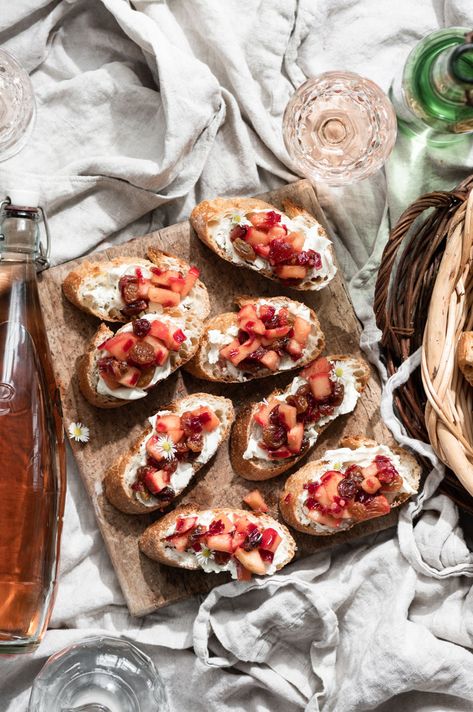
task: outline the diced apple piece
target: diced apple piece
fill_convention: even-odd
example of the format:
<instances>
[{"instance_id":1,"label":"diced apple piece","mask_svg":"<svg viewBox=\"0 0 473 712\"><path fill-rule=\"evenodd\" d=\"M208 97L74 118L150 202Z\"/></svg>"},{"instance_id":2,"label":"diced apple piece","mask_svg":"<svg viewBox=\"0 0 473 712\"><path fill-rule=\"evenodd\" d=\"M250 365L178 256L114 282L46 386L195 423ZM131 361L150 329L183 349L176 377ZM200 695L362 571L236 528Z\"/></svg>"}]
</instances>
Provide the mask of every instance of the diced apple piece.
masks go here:
<instances>
[{"instance_id":1,"label":"diced apple piece","mask_svg":"<svg viewBox=\"0 0 473 712\"><path fill-rule=\"evenodd\" d=\"M164 307L174 307L179 305L181 297L179 293L171 291L170 289L165 289L158 287L150 286L148 293L148 298L151 302L155 303L160 304Z\"/></svg>"},{"instance_id":2,"label":"diced apple piece","mask_svg":"<svg viewBox=\"0 0 473 712\"><path fill-rule=\"evenodd\" d=\"M252 353L258 349L261 344L260 338L252 337L239 346L238 352L235 354L230 356L229 360L236 366L248 356ZM219 352L222 354L222 351Z\"/></svg>"},{"instance_id":3,"label":"diced apple piece","mask_svg":"<svg viewBox=\"0 0 473 712\"><path fill-rule=\"evenodd\" d=\"M181 425L181 421L179 415L169 414L165 415L157 416L155 428L156 432L161 433L166 433L170 430L180 429Z\"/></svg>"},{"instance_id":4,"label":"diced apple piece","mask_svg":"<svg viewBox=\"0 0 473 712\"><path fill-rule=\"evenodd\" d=\"M297 421L297 409L293 406L286 403L280 403L279 408L279 417L282 422L288 431L295 426Z\"/></svg>"},{"instance_id":5,"label":"diced apple piece","mask_svg":"<svg viewBox=\"0 0 473 712\"><path fill-rule=\"evenodd\" d=\"M333 383L330 379L328 374L324 373L317 373L310 376L309 382L311 389L313 395L316 401L322 401L330 396L332 392Z\"/></svg>"},{"instance_id":6,"label":"diced apple piece","mask_svg":"<svg viewBox=\"0 0 473 712\"><path fill-rule=\"evenodd\" d=\"M376 492L381 488L381 484L375 476L370 476L372 477L367 477L361 482L361 486L364 491L370 494L374 494Z\"/></svg>"},{"instance_id":7,"label":"diced apple piece","mask_svg":"<svg viewBox=\"0 0 473 712\"><path fill-rule=\"evenodd\" d=\"M141 375L141 371L137 368L132 366L129 366L124 374L120 376L117 380L118 383L124 386L132 388L136 385Z\"/></svg>"},{"instance_id":8,"label":"diced apple piece","mask_svg":"<svg viewBox=\"0 0 473 712\"><path fill-rule=\"evenodd\" d=\"M226 515L222 514L221 513L218 517L217 521L219 521L223 524L224 528L222 533L228 533L234 530L235 526L231 520Z\"/></svg>"},{"instance_id":9,"label":"diced apple piece","mask_svg":"<svg viewBox=\"0 0 473 712\"><path fill-rule=\"evenodd\" d=\"M141 299L148 299L148 292L150 285L150 280L146 279L143 279L139 281L138 286L138 298Z\"/></svg>"},{"instance_id":10,"label":"diced apple piece","mask_svg":"<svg viewBox=\"0 0 473 712\"><path fill-rule=\"evenodd\" d=\"M149 335L161 340L165 344L167 344L171 337L168 325L162 321L156 320L152 320L150 326Z\"/></svg>"},{"instance_id":11,"label":"diced apple piece","mask_svg":"<svg viewBox=\"0 0 473 712\"><path fill-rule=\"evenodd\" d=\"M333 471L328 471L321 477L320 484L313 496L323 507L330 507L334 500L334 496L338 496L338 483L343 479L343 475L339 471L331 470Z\"/></svg>"},{"instance_id":12,"label":"diced apple piece","mask_svg":"<svg viewBox=\"0 0 473 712\"><path fill-rule=\"evenodd\" d=\"M225 359L230 360L234 357L238 355L240 348L240 342L236 337L231 343L219 350L220 356Z\"/></svg>"},{"instance_id":13,"label":"diced apple piece","mask_svg":"<svg viewBox=\"0 0 473 712\"><path fill-rule=\"evenodd\" d=\"M284 265L275 267L275 271L278 277L283 280L290 279L304 279L307 274L307 268L303 266L291 265Z\"/></svg>"},{"instance_id":14,"label":"diced apple piece","mask_svg":"<svg viewBox=\"0 0 473 712\"><path fill-rule=\"evenodd\" d=\"M286 238L286 229L281 225L275 225L269 229L267 233L269 240L281 238Z\"/></svg>"},{"instance_id":15,"label":"diced apple piece","mask_svg":"<svg viewBox=\"0 0 473 712\"><path fill-rule=\"evenodd\" d=\"M311 363L307 366L300 372L300 376L305 379L309 381L310 376L319 373L323 373L328 374L331 372L332 366L331 362L325 357L320 357Z\"/></svg>"},{"instance_id":16,"label":"diced apple piece","mask_svg":"<svg viewBox=\"0 0 473 712\"><path fill-rule=\"evenodd\" d=\"M268 506L265 501L261 493L257 488L248 493L242 500L255 511L266 512L268 511Z\"/></svg>"},{"instance_id":17,"label":"diced apple piece","mask_svg":"<svg viewBox=\"0 0 473 712\"><path fill-rule=\"evenodd\" d=\"M264 366L274 372L278 370L280 362L280 357L276 351L270 350L263 355L260 361Z\"/></svg>"},{"instance_id":18,"label":"diced apple piece","mask_svg":"<svg viewBox=\"0 0 473 712\"><path fill-rule=\"evenodd\" d=\"M170 540L170 542L175 549L179 552L183 552L188 548L189 542L189 537L187 533L179 536L173 536Z\"/></svg>"},{"instance_id":19,"label":"diced apple piece","mask_svg":"<svg viewBox=\"0 0 473 712\"><path fill-rule=\"evenodd\" d=\"M245 305L240 311L237 316L239 328L247 332L251 335L252 334L265 335L265 326L261 319L258 318L254 305Z\"/></svg>"},{"instance_id":20,"label":"diced apple piece","mask_svg":"<svg viewBox=\"0 0 473 712\"><path fill-rule=\"evenodd\" d=\"M265 339L273 340L281 338L287 335L291 330L291 325L285 325L287 326L282 326L265 330L265 334L264 335Z\"/></svg>"},{"instance_id":21,"label":"diced apple piece","mask_svg":"<svg viewBox=\"0 0 473 712\"><path fill-rule=\"evenodd\" d=\"M259 404L259 407L254 416L254 420L263 427L268 424L269 419L269 415L271 411L279 402L274 396L269 397L267 404L263 402Z\"/></svg>"},{"instance_id":22,"label":"diced apple piece","mask_svg":"<svg viewBox=\"0 0 473 712\"><path fill-rule=\"evenodd\" d=\"M310 322L300 316L296 316L293 327L294 331L294 337L302 346L306 345L308 337L311 331L311 326Z\"/></svg>"},{"instance_id":23,"label":"diced apple piece","mask_svg":"<svg viewBox=\"0 0 473 712\"><path fill-rule=\"evenodd\" d=\"M264 575L266 572L266 567L257 549L248 552L240 547L234 551L234 555L247 570L258 575Z\"/></svg>"},{"instance_id":24,"label":"diced apple piece","mask_svg":"<svg viewBox=\"0 0 473 712\"><path fill-rule=\"evenodd\" d=\"M211 432L216 429L220 425L220 421L218 417L211 408L205 406L201 406L192 412L194 416L198 416L203 429L206 432Z\"/></svg>"},{"instance_id":25,"label":"diced apple piece","mask_svg":"<svg viewBox=\"0 0 473 712\"><path fill-rule=\"evenodd\" d=\"M189 531L196 525L198 518L197 516L192 516L190 517L178 517L176 524L176 534L178 531L181 535Z\"/></svg>"},{"instance_id":26,"label":"diced apple piece","mask_svg":"<svg viewBox=\"0 0 473 712\"><path fill-rule=\"evenodd\" d=\"M212 550L231 553L233 552L233 541L232 536L228 533L219 534L207 536L206 541L208 548Z\"/></svg>"},{"instance_id":27,"label":"diced apple piece","mask_svg":"<svg viewBox=\"0 0 473 712\"><path fill-rule=\"evenodd\" d=\"M191 290L194 286L200 274L198 267L192 266L189 271L185 278L185 283L181 290L181 297L183 298L188 295Z\"/></svg>"},{"instance_id":28,"label":"diced apple piece","mask_svg":"<svg viewBox=\"0 0 473 712\"><path fill-rule=\"evenodd\" d=\"M364 478L376 477L378 470L377 464L374 462L369 465L369 466L362 468L361 469L361 474L362 472Z\"/></svg>"},{"instance_id":29,"label":"diced apple piece","mask_svg":"<svg viewBox=\"0 0 473 712\"><path fill-rule=\"evenodd\" d=\"M158 440L160 436L152 435L148 440L146 444L146 451L155 461L159 462L165 459L165 456L159 444L158 445Z\"/></svg>"},{"instance_id":30,"label":"diced apple piece","mask_svg":"<svg viewBox=\"0 0 473 712\"><path fill-rule=\"evenodd\" d=\"M155 354L155 361L157 365L163 365L166 361L170 352L168 350L161 341L154 337L149 334L142 340L148 343L153 347Z\"/></svg>"},{"instance_id":31,"label":"diced apple piece","mask_svg":"<svg viewBox=\"0 0 473 712\"><path fill-rule=\"evenodd\" d=\"M271 460L284 459L292 456L293 454L288 448L284 447L281 448L277 450L268 451L268 455Z\"/></svg>"},{"instance_id":32,"label":"diced apple piece","mask_svg":"<svg viewBox=\"0 0 473 712\"><path fill-rule=\"evenodd\" d=\"M166 471L162 470L157 470L149 469L146 473L143 481L148 490L153 494L157 494L169 484L170 479L169 475Z\"/></svg>"},{"instance_id":33,"label":"diced apple piece","mask_svg":"<svg viewBox=\"0 0 473 712\"><path fill-rule=\"evenodd\" d=\"M161 286L166 287L170 289L172 288L172 284L180 281L184 284L184 279L181 273L175 270L156 271L152 270L151 273L151 283L156 286Z\"/></svg>"},{"instance_id":34,"label":"diced apple piece","mask_svg":"<svg viewBox=\"0 0 473 712\"><path fill-rule=\"evenodd\" d=\"M258 245L267 245L270 240L268 234L259 230L254 227L248 229L246 234L245 239L250 245L254 247Z\"/></svg>"},{"instance_id":35,"label":"diced apple piece","mask_svg":"<svg viewBox=\"0 0 473 712\"><path fill-rule=\"evenodd\" d=\"M258 228L262 227L266 227L268 223L268 211L261 211L259 212L252 212L247 215L247 219L251 222L254 227Z\"/></svg>"},{"instance_id":36,"label":"diced apple piece","mask_svg":"<svg viewBox=\"0 0 473 712\"><path fill-rule=\"evenodd\" d=\"M293 232L288 235L286 239L291 240L293 250L297 253L301 252L303 248L305 240L305 236L299 232Z\"/></svg>"},{"instance_id":37,"label":"diced apple piece","mask_svg":"<svg viewBox=\"0 0 473 712\"><path fill-rule=\"evenodd\" d=\"M287 435L288 449L293 453L299 453L301 449L303 440L304 432L304 425L301 421L301 423L297 423L289 431Z\"/></svg>"},{"instance_id":38,"label":"diced apple piece","mask_svg":"<svg viewBox=\"0 0 473 712\"><path fill-rule=\"evenodd\" d=\"M286 346L286 350L291 356L295 360L299 359L302 355L303 350L303 346L294 338L289 340Z\"/></svg>"},{"instance_id":39,"label":"diced apple piece","mask_svg":"<svg viewBox=\"0 0 473 712\"><path fill-rule=\"evenodd\" d=\"M242 531L235 531L233 534L233 551L239 547L243 544L245 540L247 535L246 530Z\"/></svg>"},{"instance_id":40,"label":"diced apple piece","mask_svg":"<svg viewBox=\"0 0 473 712\"><path fill-rule=\"evenodd\" d=\"M235 526L237 531L240 532L244 532L246 537L246 533L248 529L253 523L245 516L240 516L235 522Z\"/></svg>"},{"instance_id":41,"label":"diced apple piece","mask_svg":"<svg viewBox=\"0 0 473 712\"><path fill-rule=\"evenodd\" d=\"M256 245L254 248L256 254L264 259L269 259L270 250L270 246L268 245Z\"/></svg>"},{"instance_id":42,"label":"diced apple piece","mask_svg":"<svg viewBox=\"0 0 473 712\"><path fill-rule=\"evenodd\" d=\"M326 526L336 529L340 526L340 521L331 516L327 514L324 514L317 510L312 510L307 513L308 518L317 523Z\"/></svg>"},{"instance_id":43,"label":"diced apple piece","mask_svg":"<svg viewBox=\"0 0 473 712\"><path fill-rule=\"evenodd\" d=\"M123 361L127 360L129 351L137 343L138 339L133 333L127 332L119 333L109 339L99 346L100 350L106 350L113 356L119 360Z\"/></svg>"},{"instance_id":44,"label":"diced apple piece","mask_svg":"<svg viewBox=\"0 0 473 712\"><path fill-rule=\"evenodd\" d=\"M120 387L120 385L117 381L114 376L106 371L101 371L100 376L107 386L111 389L116 389Z\"/></svg>"},{"instance_id":45,"label":"diced apple piece","mask_svg":"<svg viewBox=\"0 0 473 712\"><path fill-rule=\"evenodd\" d=\"M268 528L263 531L261 542L258 548L275 553L282 539L276 530L272 528Z\"/></svg>"}]
</instances>

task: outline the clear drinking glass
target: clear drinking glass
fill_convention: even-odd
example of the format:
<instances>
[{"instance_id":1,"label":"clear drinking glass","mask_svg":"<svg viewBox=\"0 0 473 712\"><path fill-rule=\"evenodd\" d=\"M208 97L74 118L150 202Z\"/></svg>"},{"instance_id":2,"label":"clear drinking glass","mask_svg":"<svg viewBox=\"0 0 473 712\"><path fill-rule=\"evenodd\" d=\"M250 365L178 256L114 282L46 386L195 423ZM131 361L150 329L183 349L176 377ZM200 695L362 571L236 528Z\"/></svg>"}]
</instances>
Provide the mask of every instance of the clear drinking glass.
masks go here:
<instances>
[{"instance_id":1,"label":"clear drinking glass","mask_svg":"<svg viewBox=\"0 0 473 712\"><path fill-rule=\"evenodd\" d=\"M314 77L300 86L287 105L283 120L283 135L288 152L302 174L311 180L324 182L330 185L337 185L361 181L381 168L394 147L397 131L396 116L391 103L385 93L375 83L352 72L331 71Z\"/></svg>"},{"instance_id":2,"label":"clear drinking glass","mask_svg":"<svg viewBox=\"0 0 473 712\"><path fill-rule=\"evenodd\" d=\"M36 113L35 99L31 82L27 73L12 55L0 49L0 161L10 158L23 148L28 139L33 127Z\"/></svg>"},{"instance_id":3,"label":"clear drinking glass","mask_svg":"<svg viewBox=\"0 0 473 712\"><path fill-rule=\"evenodd\" d=\"M86 639L63 650L50 657L34 682L29 703L28 712L71 712L75 710L82 712L169 712L164 686L151 659L135 646L128 642L119 638L101 636Z\"/></svg>"}]
</instances>

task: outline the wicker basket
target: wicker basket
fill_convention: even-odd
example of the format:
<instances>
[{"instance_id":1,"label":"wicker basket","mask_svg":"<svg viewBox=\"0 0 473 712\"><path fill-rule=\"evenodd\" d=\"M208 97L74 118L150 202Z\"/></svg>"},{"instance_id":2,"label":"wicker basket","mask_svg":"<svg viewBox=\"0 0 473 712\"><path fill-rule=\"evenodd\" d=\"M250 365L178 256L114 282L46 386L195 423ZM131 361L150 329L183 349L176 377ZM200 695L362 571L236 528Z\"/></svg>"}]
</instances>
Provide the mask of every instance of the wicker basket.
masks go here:
<instances>
[{"instance_id":1,"label":"wicker basket","mask_svg":"<svg viewBox=\"0 0 473 712\"><path fill-rule=\"evenodd\" d=\"M391 233L383 254L376 285L374 307L378 326L382 332L382 346L389 375L394 374L402 362L422 345L428 316L429 323L424 354L423 372L426 384L424 391L420 367L395 394L395 406L399 417L412 437L431 441L443 461L458 473L458 448L466 449L466 442L473 444L473 423L466 426L472 419L471 392L457 370L454 361L455 335L463 324L472 296L473 285L467 279L467 290L461 279L465 280L470 255L467 247L472 238L471 231L465 220L471 221L471 204L467 211L467 202L473 187L473 175L452 191L431 193L423 196L406 210ZM450 470L441 488L464 509L473 514L473 499ZM456 309L442 309L447 302L452 306L457 299ZM456 268L452 275L450 269L453 258ZM468 481L462 476L466 485L473 481L473 474ZM427 425L424 415L427 403ZM443 367L436 373L440 363ZM445 364L445 355L450 365Z\"/></svg>"}]
</instances>

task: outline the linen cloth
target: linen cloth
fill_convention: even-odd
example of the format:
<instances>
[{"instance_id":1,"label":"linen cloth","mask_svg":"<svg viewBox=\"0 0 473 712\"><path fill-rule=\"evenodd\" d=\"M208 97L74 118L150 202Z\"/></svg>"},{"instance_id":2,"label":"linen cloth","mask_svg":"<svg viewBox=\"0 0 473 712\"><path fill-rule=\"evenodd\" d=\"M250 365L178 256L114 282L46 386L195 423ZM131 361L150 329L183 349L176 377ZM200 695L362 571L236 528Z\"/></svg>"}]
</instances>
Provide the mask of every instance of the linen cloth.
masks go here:
<instances>
[{"instance_id":1,"label":"linen cloth","mask_svg":"<svg viewBox=\"0 0 473 712\"><path fill-rule=\"evenodd\" d=\"M32 77L38 104L37 122L30 142L19 155L0 165L1 194L14 187L38 187L49 214L56 263L187 217L195 202L221 194L255 194L296 178L281 138L281 115L292 92L307 76L339 67L373 78L387 91L395 68L401 66L410 48L425 34L444 25L472 26L472 0L400 0L395 5L382 0L192 0L154 1L94 0L0 0L0 43L20 60ZM154 660L165 683L171 710L323 711L471 710L473 701L472 556L458 524L458 509L445 497L434 494L444 472L427 446L407 440L393 414L391 391L420 362L418 353L386 387L381 409L398 440L431 456L432 470L422 495L403 509L398 528L303 559L269 580L225 584L212 592L138 620L129 615L71 456L68 465L68 484L58 596L48 633L36 654L0 660L0 711L26 711L31 683L50 654L86 636L106 632L135 640ZM462 139L447 151L409 143L401 136L386 171L363 183L343 189L319 188L319 195L337 236L336 248L358 315L364 321L363 347L382 372L371 305L374 277L390 222L426 188L449 188L471 171L471 138Z\"/></svg>"}]
</instances>

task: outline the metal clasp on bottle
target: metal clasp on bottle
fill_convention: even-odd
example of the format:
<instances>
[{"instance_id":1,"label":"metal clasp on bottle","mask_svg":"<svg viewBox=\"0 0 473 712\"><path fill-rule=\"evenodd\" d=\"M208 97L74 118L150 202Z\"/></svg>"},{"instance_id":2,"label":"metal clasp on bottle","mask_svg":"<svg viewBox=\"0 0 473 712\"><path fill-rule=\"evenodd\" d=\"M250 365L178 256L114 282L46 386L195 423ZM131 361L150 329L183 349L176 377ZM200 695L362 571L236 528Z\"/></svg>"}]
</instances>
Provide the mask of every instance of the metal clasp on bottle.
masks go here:
<instances>
[{"instance_id":1,"label":"metal clasp on bottle","mask_svg":"<svg viewBox=\"0 0 473 712\"><path fill-rule=\"evenodd\" d=\"M18 216L24 217L39 222L38 214L41 216L46 237L46 245L41 239L39 225L37 228L37 239L34 251L35 256L34 260L38 273L50 267L51 238L47 216L46 212L42 206L32 207L18 205L12 206L11 199L7 196L4 200L0 202L0 216L11 206L11 209L15 211ZM2 241L5 241L5 234L0 233L0 251ZM21 252L29 252L31 251L17 248Z\"/></svg>"}]
</instances>

